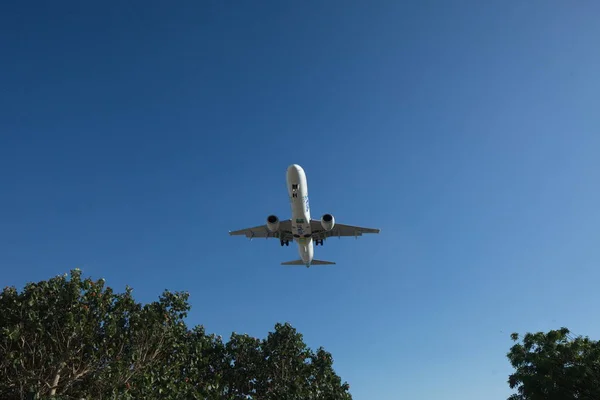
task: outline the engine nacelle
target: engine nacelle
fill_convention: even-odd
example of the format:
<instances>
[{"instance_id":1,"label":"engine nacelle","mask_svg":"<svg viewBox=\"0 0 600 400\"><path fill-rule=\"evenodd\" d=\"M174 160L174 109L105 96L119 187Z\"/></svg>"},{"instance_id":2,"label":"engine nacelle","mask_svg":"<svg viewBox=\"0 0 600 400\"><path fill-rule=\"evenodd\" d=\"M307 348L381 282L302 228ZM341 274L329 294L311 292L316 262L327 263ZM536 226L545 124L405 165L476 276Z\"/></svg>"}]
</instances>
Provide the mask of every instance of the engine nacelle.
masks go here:
<instances>
[{"instance_id":1,"label":"engine nacelle","mask_svg":"<svg viewBox=\"0 0 600 400\"><path fill-rule=\"evenodd\" d=\"M335 225L335 221L334 217L330 214L324 214L321 219L321 224L323 228L327 231L329 231L333 229Z\"/></svg>"},{"instance_id":2,"label":"engine nacelle","mask_svg":"<svg viewBox=\"0 0 600 400\"><path fill-rule=\"evenodd\" d=\"M270 232L274 232L278 231L280 222L277 216L273 215L269 215L267 218L267 226Z\"/></svg>"}]
</instances>

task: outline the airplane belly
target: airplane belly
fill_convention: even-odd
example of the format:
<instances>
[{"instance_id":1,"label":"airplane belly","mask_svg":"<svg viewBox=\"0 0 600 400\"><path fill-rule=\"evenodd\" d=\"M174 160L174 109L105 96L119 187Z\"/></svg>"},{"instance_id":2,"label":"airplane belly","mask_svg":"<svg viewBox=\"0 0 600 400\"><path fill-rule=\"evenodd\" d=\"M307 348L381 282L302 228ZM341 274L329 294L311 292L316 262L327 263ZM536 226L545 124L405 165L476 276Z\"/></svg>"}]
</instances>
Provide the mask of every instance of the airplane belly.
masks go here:
<instances>
[{"instance_id":1,"label":"airplane belly","mask_svg":"<svg viewBox=\"0 0 600 400\"><path fill-rule=\"evenodd\" d=\"M312 233L310 223L310 211L307 185L306 180L306 176L303 169L297 165L291 165L288 169L286 178L292 214L292 233L295 239L304 238L310 238Z\"/></svg>"},{"instance_id":2,"label":"airplane belly","mask_svg":"<svg viewBox=\"0 0 600 400\"><path fill-rule=\"evenodd\" d=\"M305 263L309 263L312 261L314 254L314 249L312 241L312 238L298 238L298 248L300 257Z\"/></svg>"},{"instance_id":3,"label":"airplane belly","mask_svg":"<svg viewBox=\"0 0 600 400\"><path fill-rule=\"evenodd\" d=\"M295 201L292 207L292 232L295 237L303 237L307 235L311 236L310 216L310 212L306 210L302 203Z\"/></svg>"}]
</instances>

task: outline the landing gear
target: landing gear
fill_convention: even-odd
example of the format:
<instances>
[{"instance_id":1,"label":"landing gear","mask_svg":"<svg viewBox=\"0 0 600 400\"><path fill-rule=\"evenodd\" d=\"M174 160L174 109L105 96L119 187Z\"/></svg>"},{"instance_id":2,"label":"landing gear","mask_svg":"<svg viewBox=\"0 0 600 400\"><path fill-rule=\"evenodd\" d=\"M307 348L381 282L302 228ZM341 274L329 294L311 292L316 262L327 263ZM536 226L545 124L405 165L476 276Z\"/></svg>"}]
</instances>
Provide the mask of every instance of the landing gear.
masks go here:
<instances>
[{"instance_id":1,"label":"landing gear","mask_svg":"<svg viewBox=\"0 0 600 400\"><path fill-rule=\"evenodd\" d=\"M289 240L280 240L280 241L281 246L285 246L283 245L289 246Z\"/></svg>"},{"instance_id":2,"label":"landing gear","mask_svg":"<svg viewBox=\"0 0 600 400\"><path fill-rule=\"evenodd\" d=\"M315 246L321 245L322 247L323 245L323 239L319 240L315 240Z\"/></svg>"}]
</instances>

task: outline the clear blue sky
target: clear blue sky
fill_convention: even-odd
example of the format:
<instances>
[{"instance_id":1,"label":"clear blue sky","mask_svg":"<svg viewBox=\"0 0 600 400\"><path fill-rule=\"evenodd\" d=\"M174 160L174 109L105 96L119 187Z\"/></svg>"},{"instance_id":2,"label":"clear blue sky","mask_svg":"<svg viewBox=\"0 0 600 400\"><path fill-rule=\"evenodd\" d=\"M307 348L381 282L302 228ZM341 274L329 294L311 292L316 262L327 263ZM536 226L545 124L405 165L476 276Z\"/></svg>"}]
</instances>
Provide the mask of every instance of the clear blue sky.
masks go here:
<instances>
[{"instance_id":1,"label":"clear blue sky","mask_svg":"<svg viewBox=\"0 0 600 400\"><path fill-rule=\"evenodd\" d=\"M507 385L509 334L563 327L599 339L598 306L600 199L600 46L599 3L592 1L421 1L227 2L220 1L136 2L28 1L5 3L0 10L0 284L21 286L81 267L86 275L104 279L119 291L131 284L139 301L153 301L165 289L190 291L192 307L188 322L227 337L234 331L264 337L276 322L290 321L313 349L322 345L334 355L336 371L349 382L355 399L505 399L511 392ZM263 223L270 213L289 218L284 172L289 164L300 163L307 172L312 211L316 217L330 211L339 222L381 228L381 235L330 241L315 250L318 258L337 261L337 266L309 269L280 267L279 262L297 258L296 247L280 247L278 242L230 237L227 231Z\"/></svg>"}]
</instances>

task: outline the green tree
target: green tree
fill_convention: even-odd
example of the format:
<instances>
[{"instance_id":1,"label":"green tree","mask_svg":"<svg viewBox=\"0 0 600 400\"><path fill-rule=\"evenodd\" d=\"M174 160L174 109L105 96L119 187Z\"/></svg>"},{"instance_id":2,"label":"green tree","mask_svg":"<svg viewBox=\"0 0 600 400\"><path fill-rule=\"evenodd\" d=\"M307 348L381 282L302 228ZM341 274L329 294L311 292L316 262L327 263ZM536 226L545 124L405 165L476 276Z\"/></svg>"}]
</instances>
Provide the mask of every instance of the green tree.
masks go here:
<instances>
[{"instance_id":1,"label":"green tree","mask_svg":"<svg viewBox=\"0 0 600 400\"><path fill-rule=\"evenodd\" d=\"M547 333L542 332L525 334L521 343L514 344L507 355L515 371L509 378L508 382L512 390L517 388L517 394L512 395L508 400L539 400L600 399L600 342L591 340L586 337L573 337L567 328L562 328L558 330L552 330ZM514 332L511 337L514 342L519 341L519 335Z\"/></svg>"},{"instance_id":2,"label":"green tree","mask_svg":"<svg viewBox=\"0 0 600 400\"><path fill-rule=\"evenodd\" d=\"M233 399L245 399L249 397L253 399L301 399L306 400L315 399L351 399L348 385L334 372L332 355L320 347L315 354L304 342L302 335L288 323L276 323L274 331L261 341L246 335L233 334L227 345L227 352L229 371L228 387L232 388Z\"/></svg>"},{"instance_id":3,"label":"green tree","mask_svg":"<svg viewBox=\"0 0 600 400\"><path fill-rule=\"evenodd\" d=\"M223 368L226 385L226 392L230 399L246 399L250 396L256 399L260 376L264 368L264 358L262 352L260 340L245 334L243 335L232 333L230 339L225 346L225 360Z\"/></svg>"},{"instance_id":4,"label":"green tree","mask_svg":"<svg viewBox=\"0 0 600 400\"><path fill-rule=\"evenodd\" d=\"M188 308L185 294L165 292L158 301L142 306L133 300L131 288L127 288L125 293L117 294L110 288L105 288L103 280L94 281L89 278L82 280L80 270L72 270L70 280L64 275L40 282L27 284L19 294L14 287L6 287L0 296L0 373L4 378L0 386L0 398L23 398L28 393L33 392L40 396L66 394L76 396L102 398L130 386L130 381L137 375L160 362L171 351L177 326L181 328L182 319Z\"/></svg>"},{"instance_id":5,"label":"green tree","mask_svg":"<svg viewBox=\"0 0 600 400\"><path fill-rule=\"evenodd\" d=\"M227 343L213 334L207 334L201 325L189 330L184 321L190 309L187 293L165 291L156 301L146 304L135 303L130 286L122 293L116 293L101 280L83 279L79 270L72 270L70 278L65 275L36 283L28 283L20 293L13 287L6 287L0 295L0 398L9 400L37 398L139 399L257 399L351 399L348 386L333 371L331 355L321 348L315 353L308 348L297 331L290 324L275 324L275 330L263 340L233 333Z\"/></svg>"}]
</instances>

